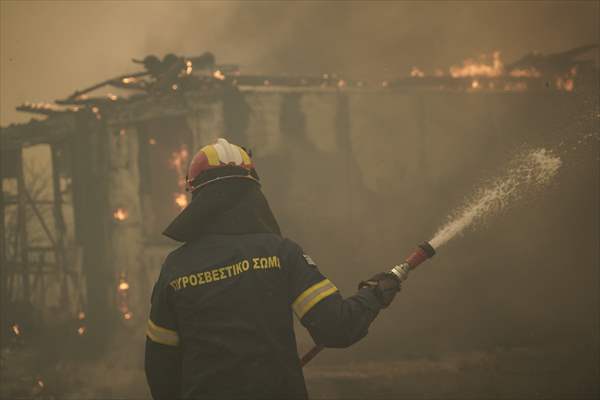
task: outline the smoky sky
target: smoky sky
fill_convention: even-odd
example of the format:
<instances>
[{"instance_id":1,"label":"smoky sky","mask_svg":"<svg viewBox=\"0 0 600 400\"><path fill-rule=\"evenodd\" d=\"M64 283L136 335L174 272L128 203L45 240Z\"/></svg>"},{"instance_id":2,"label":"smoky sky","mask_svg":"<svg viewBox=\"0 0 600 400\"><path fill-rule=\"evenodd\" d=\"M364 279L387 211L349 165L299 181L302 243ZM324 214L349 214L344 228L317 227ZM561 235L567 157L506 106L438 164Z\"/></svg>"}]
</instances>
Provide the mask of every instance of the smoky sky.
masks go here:
<instances>
[{"instance_id":1,"label":"smoky sky","mask_svg":"<svg viewBox=\"0 0 600 400\"><path fill-rule=\"evenodd\" d=\"M67 96L75 90L111 77L140 69L130 61L151 54L163 55L169 52L192 56L208 50L215 54L219 63L236 63L246 72L302 74L338 73L349 78L364 79L386 79L407 74L413 65L428 70L460 64L463 59L499 49L505 61L511 61L534 49L547 54L599 41L598 2L591 1L479 2L248 2L159 2L1 1L1 98L0 123L4 125L29 119L29 115L15 112L14 107L25 101L49 101Z\"/></svg>"}]
</instances>

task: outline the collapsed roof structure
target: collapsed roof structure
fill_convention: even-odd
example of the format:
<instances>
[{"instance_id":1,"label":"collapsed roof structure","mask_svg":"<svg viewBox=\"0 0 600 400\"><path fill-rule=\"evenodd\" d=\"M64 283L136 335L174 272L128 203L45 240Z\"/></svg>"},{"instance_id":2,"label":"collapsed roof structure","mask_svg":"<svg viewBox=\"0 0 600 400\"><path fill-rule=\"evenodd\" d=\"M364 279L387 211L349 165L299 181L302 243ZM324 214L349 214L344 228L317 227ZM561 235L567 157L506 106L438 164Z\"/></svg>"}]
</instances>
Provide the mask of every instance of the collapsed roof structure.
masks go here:
<instances>
[{"instance_id":1,"label":"collapsed roof structure","mask_svg":"<svg viewBox=\"0 0 600 400\"><path fill-rule=\"evenodd\" d=\"M113 322L116 313L124 324L144 314L151 284L165 254L174 246L159 235L166 222L188 203L183 183L189 155L201 146L223 135L240 144L255 149L255 156L272 183L273 197L284 196L277 187L294 178L282 169L294 151L308 152L308 143L323 153L343 154L338 171L350 185L362 185L363 194L342 195L353 202L350 213L362 213L360 196L390 182L360 163L360 157L378 158L383 149L369 149L365 139L356 135L379 133L391 143L400 140L414 149L412 158L400 167L402 176L426 176L427 148L438 135L435 127L427 126L428 99L439 93L452 94L457 100L473 95L522 96L532 92L552 97L553 104L563 104L596 87L598 71L593 59L578 58L598 47L594 45L546 56L533 53L505 66L496 52L491 58L465 61L464 65L427 74L416 66L408 77L380 82L353 80L331 74L319 76L287 76L245 75L236 65L219 65L210 52L193 58L168 54L161 60L154 55L134 62L143 66L141 71L112 78L51 103L24 103L16 109L46 118L1 128L3 189L0 198L0 260L2 264L2 305L14 332L21 331L31 304L39 317L63 309L66 317L79 320L78 335L93 334ZM51 166L47 190L33 187L35 178L27 169L23 152L36 145L47 145ZM388 127L397 127L408 139L397 139ZM291 209L303 195L285 197ZM441 172L429 172L433 179L441 179ZM93 94L108 87L112 92L101 95ZM303 206L315 203L313 198L304 198ZM333 211L325 218L338 219ZM288 148L282 154L273 149Z\"/></svg>"}]
</instances>

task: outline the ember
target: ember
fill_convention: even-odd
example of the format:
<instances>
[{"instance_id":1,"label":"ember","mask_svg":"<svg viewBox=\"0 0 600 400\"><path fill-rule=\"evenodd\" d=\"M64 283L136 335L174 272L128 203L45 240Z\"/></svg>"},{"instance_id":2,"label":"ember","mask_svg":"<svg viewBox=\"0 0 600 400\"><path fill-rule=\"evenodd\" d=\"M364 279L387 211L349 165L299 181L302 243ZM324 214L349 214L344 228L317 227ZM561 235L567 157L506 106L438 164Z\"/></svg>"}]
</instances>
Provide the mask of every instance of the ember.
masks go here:
<instances>
[{"instance_id":1,"label":"ember","mask_svg":"<svg viewBox=\"0 0 600 400\"><path fill-rule=\"evenodd\" d=\"M187 207L188 203L187 195L184 193L175 193L174 196L174 200L178 207L182 210L186 207Z\"/></svg>"},{"instance_id":2,"label":"ember","mask_svg":"<svg viewBox=\"0 0 600 400\"><path fill-rule=\"evenodd\" d=\"M117 208L113 213L113 218L118 221L123 221L127 219L128 217L128 213L125 209L121 208Z\"/></svg>"},{"instance_id":3,"label":"ember","mask_svg":"<svg viewBox=\"0 0 600 400\"><path fill-rule=\"evenodd\" d=\"M129 285L128 282L125 281L124 278L120 278L122 279L118 286L118 290L121 291L125 291L129 289Z\"/></svg>"},{"instance_id":4,"label":"ember","mask_svg":"<svg viewBox=\"0 0 600 400\"><path fill-rule=\"evenodd\" d=\"M225 75L219 70L217 70L213 72L213 77L218 80L225 80Z\"/></svg>"},{"instance_id":5,"label":"ember","mask_svg":"<svg viewBox=\"0 0 600 400\"><path fill-rule=\"evenodd\" d=\"M425 76L424 72L419 69L420 68L414 67L413 67L410 74L413 77L418 77L420 78Z\"/></svg>"}]
</instances>

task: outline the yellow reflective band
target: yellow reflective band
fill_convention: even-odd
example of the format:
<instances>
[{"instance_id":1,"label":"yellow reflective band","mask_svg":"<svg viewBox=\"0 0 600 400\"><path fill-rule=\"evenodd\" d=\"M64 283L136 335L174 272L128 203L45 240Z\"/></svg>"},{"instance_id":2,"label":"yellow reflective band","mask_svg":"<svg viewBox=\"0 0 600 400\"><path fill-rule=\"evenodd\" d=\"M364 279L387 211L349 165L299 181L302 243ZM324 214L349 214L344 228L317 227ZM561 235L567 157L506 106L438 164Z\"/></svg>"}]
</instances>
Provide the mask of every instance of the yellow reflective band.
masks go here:
<instances>
[{"instance_id":1,"label":"yellow reflective band","mask_svg":"<svg viewBox=\"0 0 600 400\"><path fill-rule=\"evenodd\" d=\"M172 346L177 346L179 343L179 337L177 332L172 330L167 329L156 325L149 319L148 321L146 335L153 341L160 344Z\"/></svg>"},{"instance_id":2,"label":"yellow reflective band","mask_svg":"<svg viewBox=\"0 0 600 400\"><path fill-rule=\"evenodd\" d=\"M292 307L296 316L300 319L313 307L322 300L334 293L338 290L332 282L326 279L312 286L306 290L293 302Z\"/></svg>"},{"instance_id":3,"label":"yellow reflective band","mask_svg":"<svg viewBox=\"0 0 600 400\"><path fill-rule=\"evenodd\" d=\"M244 164L246 165L250 165L251 163L250 157L248 155L242 148L239 148L239 150L241 154L243 161Z\"/></svg>"},{"instance_id":4,"label":"yellow reflective band","mask_svg":"<svg viewBox=\"0 0 600 400\"><path fill-rule=\"evenodd\" d=\"M219 166L220 162L218 154L215 148L211 145L204 146L201 150L206 156L208 160L208 164L211 166Z\"/></svg>"}]
</instances>

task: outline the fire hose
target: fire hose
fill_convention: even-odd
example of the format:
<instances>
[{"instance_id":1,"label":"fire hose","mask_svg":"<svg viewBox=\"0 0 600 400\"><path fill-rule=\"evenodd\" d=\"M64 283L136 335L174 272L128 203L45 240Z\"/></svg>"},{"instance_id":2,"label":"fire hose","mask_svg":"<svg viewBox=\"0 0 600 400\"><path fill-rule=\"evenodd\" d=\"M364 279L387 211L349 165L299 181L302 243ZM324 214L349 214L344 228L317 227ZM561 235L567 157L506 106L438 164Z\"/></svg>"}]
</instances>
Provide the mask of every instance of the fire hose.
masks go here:
<instances>
[{"instance_id":1,"label":"fire hose","mask_svg":"<svg viewBox=\"0 0 600 400\"><path fill-rule=\"evenodd\" d=\"M389 272L393 274L399 282L402 282L408 278L408 273L428 259L435 255L435 250L432 245L426 241L418 246L416 250L402 263L393 267ZM307 364L325 348L320 345L316 345L301 358L301 366L303 367Z\"/></svg>"}]
</instances>

